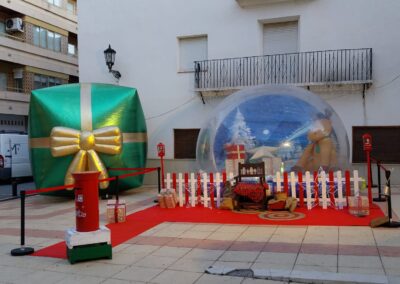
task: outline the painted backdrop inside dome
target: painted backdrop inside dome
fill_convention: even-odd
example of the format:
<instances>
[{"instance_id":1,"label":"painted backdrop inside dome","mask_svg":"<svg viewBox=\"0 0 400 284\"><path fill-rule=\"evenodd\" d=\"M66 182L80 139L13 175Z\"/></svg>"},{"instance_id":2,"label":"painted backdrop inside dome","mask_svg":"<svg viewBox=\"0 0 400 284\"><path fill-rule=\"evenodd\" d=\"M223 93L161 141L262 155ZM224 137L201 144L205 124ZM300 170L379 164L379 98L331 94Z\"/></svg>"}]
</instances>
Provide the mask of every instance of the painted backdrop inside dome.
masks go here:
<instances>
[{"instance_id":1,"label":"painted backdrop inside dome","mask_svg":"<svg viewBox=\"0 0 400 284\"><path fill-rule=\"evenodd\" d=\"M207 171L221 171L229 166L229 159L237 159L246 162L256 162L263 161L266 165L267 174L272 174L277 171L331 169L344 168L348 167L349 147L346 131L340 119L331 107L319 97L303 89L292 87L265 86L240 91L226 98L217 108L213 116L207 122L200 132L197 144L197 159L200 169Z\"/></svg>"}]
</instances>

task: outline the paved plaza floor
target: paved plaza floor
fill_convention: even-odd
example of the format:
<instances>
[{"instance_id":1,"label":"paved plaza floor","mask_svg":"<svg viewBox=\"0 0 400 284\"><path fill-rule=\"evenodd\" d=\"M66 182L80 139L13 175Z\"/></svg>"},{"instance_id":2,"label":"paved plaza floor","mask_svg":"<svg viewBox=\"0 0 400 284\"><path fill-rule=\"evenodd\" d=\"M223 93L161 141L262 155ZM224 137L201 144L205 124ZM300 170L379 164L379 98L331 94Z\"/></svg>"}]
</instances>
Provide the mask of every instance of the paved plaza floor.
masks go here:
<instances>
[{"instance_id":1,"label":"paved plaza floor","mask_svg":"<svg viewBox=\"0 0 400 284\"><path fill-rule=\"evenodd\" d=\"M385 228L326 226L243 225L215 224L201 223L162 223L120 245L113 248L113 258L77 263L72 265L65 259L31 256L11 256L9 251L20 246L20 203L17 199L0 202L0 283L194 283L198 284L225 283L334 283L400 283L400 228ZM75 207L73 200L64 198L38 195L26 199L26 246L32 247L36 250L63 241L65 230L75 226ZM127 201L128 214L154 205L154 200L157 192L155 187L144 186L127 192L123 192L121 197ZM265 276L270 280L231 276L226 276L204 273L209 266L218 274L234 269L252 269L256 274ZM393 188L393 205L395 213L400 214L400 188ZM105 224L106 200L100 200L100 223Z\"/></svg>"}]
</instances>

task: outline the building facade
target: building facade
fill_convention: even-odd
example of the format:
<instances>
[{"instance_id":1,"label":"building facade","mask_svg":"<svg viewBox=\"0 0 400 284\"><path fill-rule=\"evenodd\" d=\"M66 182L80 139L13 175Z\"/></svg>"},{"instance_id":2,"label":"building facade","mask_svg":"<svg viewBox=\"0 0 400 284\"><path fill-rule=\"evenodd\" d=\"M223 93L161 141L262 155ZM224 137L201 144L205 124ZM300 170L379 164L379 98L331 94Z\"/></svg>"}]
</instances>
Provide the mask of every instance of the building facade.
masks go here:
<instances>
[{"instance_id":1,"label":"building facade","mask_svg":"<svg viewBox=\"0 0 400 284\"><path fill-rule=\"evenodd\" d=\"M79 81L77 50L78 46L77 29L77 0L18 0L12 1L0 0L0 132L27 132L27 121L31 91L35 89L70 83Z\"/></svg>"},{"instance_id":2,"label":"building facade","mask_svg":"<svg viewBox=\"0 0 400 284\"><path fill-rule=\"evenodd\" d=\"M158 165L156 144L163 142L166 147L166 167L168 172L197 170L195 159L195 144L199 129L222 100L233 92L246 87L268 84L286 84L304 87L319 95L332 106L345 125L351 148L349 162L365 176L361 137L363 132L372 132L380 159L397 169L400 162L400 149L393 142L400 137L400 99L398 92L400 85L400 57L396 55L400 47L400 41L396 30L400 23L400 2L395 0L336 0L211 0L137 1L121 0L117 2L102 0L87 0L79 2L80 79L84 82L96 82L117 83L105 65L103 52L110 44L117 52L114 68L122 74L119 84L138 88L147 123L149 140L149 166Z\"/></svg>"}]
</instances>

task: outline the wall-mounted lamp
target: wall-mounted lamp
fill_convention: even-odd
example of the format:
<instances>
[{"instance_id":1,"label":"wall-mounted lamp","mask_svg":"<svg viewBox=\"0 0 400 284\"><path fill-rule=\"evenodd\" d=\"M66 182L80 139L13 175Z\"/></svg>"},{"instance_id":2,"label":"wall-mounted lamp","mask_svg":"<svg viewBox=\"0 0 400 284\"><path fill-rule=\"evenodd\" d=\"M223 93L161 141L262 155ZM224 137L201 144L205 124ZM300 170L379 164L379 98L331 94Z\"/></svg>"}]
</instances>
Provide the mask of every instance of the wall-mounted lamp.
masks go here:
<instances>
[{"instance_id":1,"label":"wall-mounted lamp","mask_svg":"<svg viewBox=\"0 0 400 284\"><path fill-rule=\"evenodd\" d=\"M104 54L107 67L108 65L109 72L113 74L113 75L117 80L121 78L121 74L120 72L116 70L112 70L112 65L113 67L115 60L115 56L116 52L115 50L111 48L110 43L109 46L105 51L104 49Z\"/></svg>"}]
</instances>

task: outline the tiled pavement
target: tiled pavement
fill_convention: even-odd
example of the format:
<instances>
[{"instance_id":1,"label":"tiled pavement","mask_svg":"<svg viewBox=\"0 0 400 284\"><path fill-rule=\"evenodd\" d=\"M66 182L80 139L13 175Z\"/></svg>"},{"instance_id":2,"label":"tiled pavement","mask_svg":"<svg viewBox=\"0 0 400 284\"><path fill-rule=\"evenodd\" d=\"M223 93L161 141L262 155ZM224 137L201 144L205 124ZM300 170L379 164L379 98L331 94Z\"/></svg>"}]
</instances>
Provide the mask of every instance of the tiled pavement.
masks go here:
<instances>
[{"instance_id":1,"label":"tiled pavement","mask_svg":"<svg viewBox=\"0 0 400 284\"><path fill-rule=\"evenodd\" d=\"M0 203L0 283L197 283L279 283L293 281L308 283L400 283L400 229L394 229L361 227L305 226L237 225L182 223L163 223L114 248L112 260L100 260L70 265L67 260L52 258L27 256L17 257L10 256L10 250L19 246L20 240L20 208L18 199ZM62 241L66 229L75 225L73 200L67 200L57 197L36 196L27 198L26 211L26 245L38 249ZM128 192L124 192L122 198L127 200L129 214L152 205L156 191L153 187L143 187ZM217 268L251 269L266 272L272 280L268 280L208 274L203 272L210 266ZM399 212L400 198L399 189L394 189L393 202L395 210ZM104 213L106 201L100 201L101 223L105 223Z\"/></svg>"}]
</instances>

